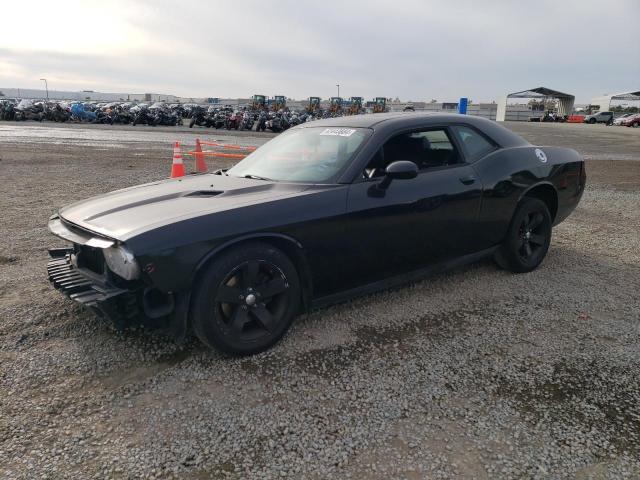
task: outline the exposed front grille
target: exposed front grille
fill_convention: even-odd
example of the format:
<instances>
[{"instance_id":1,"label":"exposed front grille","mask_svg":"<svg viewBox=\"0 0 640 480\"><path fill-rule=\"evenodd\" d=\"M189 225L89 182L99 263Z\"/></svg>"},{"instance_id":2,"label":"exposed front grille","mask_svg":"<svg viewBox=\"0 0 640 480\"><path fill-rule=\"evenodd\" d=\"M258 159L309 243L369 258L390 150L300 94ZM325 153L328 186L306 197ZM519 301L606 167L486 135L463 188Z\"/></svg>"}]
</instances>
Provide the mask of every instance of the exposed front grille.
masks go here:
<instances>
[{"instance_id":1,"label":"exposed front grille","mask_svg":"<svg viewBox=\"0 0 640 480\"><path fill-rule=\"evenodd\" d=\"M102 249L83 245L78 247L77 258L77 264L79 268L86 268L98 274L104 274L104 257Z\"/></svg>"},{"instance_id":2,"label":"exposed front grille","mask_svg":"<svg viewBox=\"0 0 640 480\"><path fill-rule=\"evenodd\" d=\"M138 313L136 299L139 292L128 292L106 282L96 281L93 275L89 275L75 267L72 257L74 253L79 256L79 247L76 243L74 249L67 248L63 249L53 249L49 251L52 257L47 267L49 279L56 288L74 300L93 309L100 316L104 316L112 320L118 328L123 328Z\"/></svg>"}]
</instances>

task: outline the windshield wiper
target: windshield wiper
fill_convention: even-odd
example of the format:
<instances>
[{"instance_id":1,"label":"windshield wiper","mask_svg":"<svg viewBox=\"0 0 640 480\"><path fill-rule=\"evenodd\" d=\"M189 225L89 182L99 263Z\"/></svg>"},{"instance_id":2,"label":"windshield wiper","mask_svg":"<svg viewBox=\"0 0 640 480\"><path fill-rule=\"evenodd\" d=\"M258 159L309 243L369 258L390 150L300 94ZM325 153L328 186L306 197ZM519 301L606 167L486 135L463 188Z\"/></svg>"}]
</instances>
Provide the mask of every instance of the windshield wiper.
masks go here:
<instances>
[{"instance_id":1,"label":"windshield wiper","mask_svg":"<svg viewBox=\"0 0 640 480\"><path fill-rule=\"evenodd\" d=\"M243 176L243 178L247 178L260 180L269 181L275 181L275 180L268 178L256 175L251 174L247 174Z\"/></svg>"}]
</instances>

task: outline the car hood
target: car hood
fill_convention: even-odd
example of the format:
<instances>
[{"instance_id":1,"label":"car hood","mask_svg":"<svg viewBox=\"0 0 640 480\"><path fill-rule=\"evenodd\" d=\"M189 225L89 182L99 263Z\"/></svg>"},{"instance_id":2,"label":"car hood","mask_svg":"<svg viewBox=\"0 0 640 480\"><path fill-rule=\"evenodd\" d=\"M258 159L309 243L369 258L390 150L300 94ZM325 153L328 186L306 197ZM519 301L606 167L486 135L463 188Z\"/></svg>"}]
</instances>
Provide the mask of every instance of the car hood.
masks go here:
<instances>
[{"instance_id":1,"label":"car hood","mask_svg":"<svg viewBox=\"0 0 640 480\"><path fill-rule=\"evenodd\" d=\"M58 213L62 221L112 239L124 241L138 234L166 224L208 214L291 196L308 189L310 185L273 182L211 174L189 176L131 187L87 199L61 208Z\"/></svg>"}]
</instances>

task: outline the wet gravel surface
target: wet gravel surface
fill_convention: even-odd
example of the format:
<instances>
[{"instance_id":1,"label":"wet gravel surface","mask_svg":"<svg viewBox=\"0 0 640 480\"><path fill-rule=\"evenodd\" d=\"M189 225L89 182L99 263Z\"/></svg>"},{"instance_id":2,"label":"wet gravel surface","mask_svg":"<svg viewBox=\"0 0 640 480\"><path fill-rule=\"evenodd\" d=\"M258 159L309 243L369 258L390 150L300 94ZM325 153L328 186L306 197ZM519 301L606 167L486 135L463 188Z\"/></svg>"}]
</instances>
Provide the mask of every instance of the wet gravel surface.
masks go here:
<instances>
[{"instance_id":1,"label":"wet gravel surface","mask_svg":"<svg viewBox=\"0 0 640 480\"><path fill-rule=\"evenodd\" d=\"M537 271L519 276L499 270L488 260L402 288L366 297L300 317L285 340L270 351L250 358L228 358L207 350L192 339L182 346L157 333L139 330L118 333L52 289L45 278L46 248L60 243L46 232L47 217L62 205L98 193L167 176L170 169L171 141L180 138L191 146L195 136L258 145L269 137L255 134L228 137L226 132L198 132L65 127L51 132L3 123L0 127L1 228L0 247L0 478L178 478L185 479L352 478L363 479L480 478L639 478L640 469L640 131L620 127L508 124L535 143L572 146L588 157L589 186L577 211L556 229L548 257Z\"/></svg>"}]
</instances>

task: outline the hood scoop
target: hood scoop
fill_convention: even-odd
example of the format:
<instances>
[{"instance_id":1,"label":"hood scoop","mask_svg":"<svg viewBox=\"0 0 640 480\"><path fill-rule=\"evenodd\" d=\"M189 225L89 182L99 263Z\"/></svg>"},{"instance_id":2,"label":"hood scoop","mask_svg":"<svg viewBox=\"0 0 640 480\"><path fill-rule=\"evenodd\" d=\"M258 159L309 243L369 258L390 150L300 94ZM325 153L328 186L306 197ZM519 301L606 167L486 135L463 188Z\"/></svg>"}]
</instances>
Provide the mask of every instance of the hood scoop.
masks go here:
<instances>
[{"instance_id":1,"label":"hood scoop","mask_svg":"<svg viewBox=\"0 0 640 480\"><path fill-rule=\"evenodd\" d=\"M198 191L193 191L183 196L186 197L190 197L203 198L214 197L224 193L223 191L209 190L202 190Z\"/></svg>"}]
</instances>

